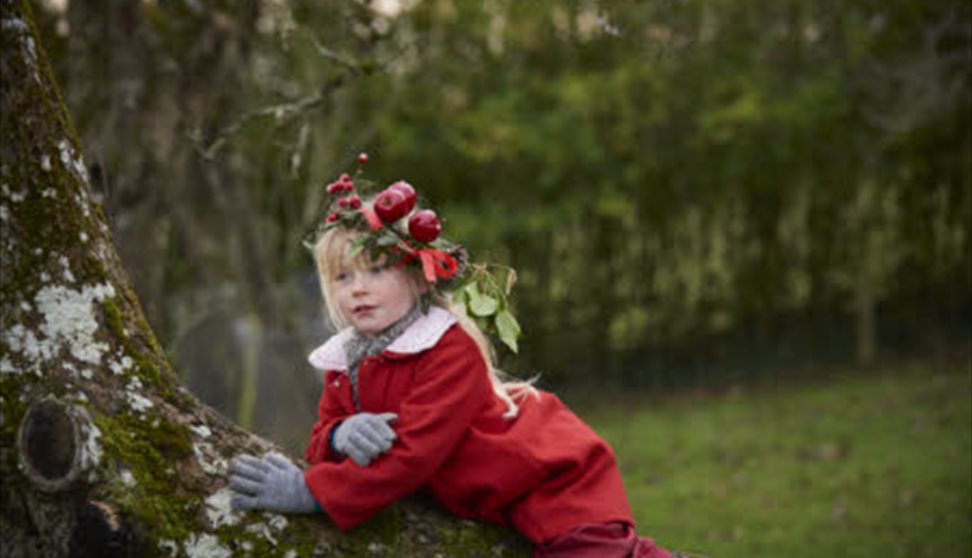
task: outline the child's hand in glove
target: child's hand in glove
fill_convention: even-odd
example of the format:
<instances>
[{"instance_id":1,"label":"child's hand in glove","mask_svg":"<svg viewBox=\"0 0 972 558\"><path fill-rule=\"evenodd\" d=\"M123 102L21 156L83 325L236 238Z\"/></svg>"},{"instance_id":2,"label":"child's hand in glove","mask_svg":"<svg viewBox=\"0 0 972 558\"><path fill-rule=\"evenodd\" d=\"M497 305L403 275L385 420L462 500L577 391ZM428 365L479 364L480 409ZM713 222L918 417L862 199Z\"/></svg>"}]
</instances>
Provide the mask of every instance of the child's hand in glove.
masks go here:
<instances>
[{"instance_id":1,"label":"child's hand in glove","mask_svg":"<svg viewBox=\"0 0 972 558\"><path fill-rule=\"evenodd\" d=\"M340 453L349 457L359 466L366 467L376 458L390 449L397 436L388 423L392 422L397 419L397 415L393 413L374 414L370 413L358 413L343 421L336 429L333 436L333 449Z\"/></svg>"},{"instance_id":2,"label":"child's hand in glove","mask_svg":"<svg viewBox=\"0 0 972 558\"><path fill-rule=\"evenodd\" d=\"M266 453L262 460L250 455L242 455L231 461L229 486L241 496L232 497L231 504L234 509L243 510L265 510L284 513L313 513L321 509L306 486L302 470L281 454L275 453Z\"/></svg>"}]
</instances>

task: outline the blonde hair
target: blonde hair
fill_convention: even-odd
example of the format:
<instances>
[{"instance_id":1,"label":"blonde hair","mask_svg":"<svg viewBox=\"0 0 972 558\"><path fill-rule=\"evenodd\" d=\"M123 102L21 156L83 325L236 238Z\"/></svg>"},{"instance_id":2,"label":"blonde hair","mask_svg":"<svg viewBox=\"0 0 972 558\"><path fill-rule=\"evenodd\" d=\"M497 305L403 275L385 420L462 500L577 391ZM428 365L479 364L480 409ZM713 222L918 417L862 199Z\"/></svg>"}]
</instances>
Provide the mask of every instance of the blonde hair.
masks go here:
<instances>
[{"instance_id":1,"label":"blonde hair","mask_svg":"<svg viewBox=\"0 0 972 558\"><path fill-rule=\"evenodd\" d=\"M494 393L503 401L507 409L503 416L510 419L517 417L519 410L518 402L528 395L540 396L533 385L535 378L528 381L514 380L506 373L495 366L492 347L487 337L466 313L464 308L454 304L443 294L430 292L432 304L444 309L453 315L462 329L474 340L487 366L488 374ZM314 245L313 252L326 311L333 325L340 330L348 325L346 317L342 315L336 302L332 288L333 279L341 268L347 265L346 258L354 239L366 233L353 231L342 228L333 228L320 236ZM406 268L416 302L427 288L424 278L418 269L411 267ZM363 251L349 263L356 268L364 268L371 265L370 255Z\"/></svg>"}]
</instances>

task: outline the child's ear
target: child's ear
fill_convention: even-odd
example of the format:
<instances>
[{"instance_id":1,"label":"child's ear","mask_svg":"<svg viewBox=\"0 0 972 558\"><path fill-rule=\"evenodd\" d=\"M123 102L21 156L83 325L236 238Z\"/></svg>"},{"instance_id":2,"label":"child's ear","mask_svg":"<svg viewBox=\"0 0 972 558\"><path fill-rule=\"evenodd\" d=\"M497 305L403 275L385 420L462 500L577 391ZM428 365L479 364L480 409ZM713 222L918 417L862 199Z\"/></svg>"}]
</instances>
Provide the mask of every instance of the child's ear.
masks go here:
<instances>
[{"instance_id":1,"label":"child's ear","mask_svg":"<svg viewBox=\"0 0 972 558\"><path fill-rule=\"evenodd\" d=\"M423 279L425 278L420 278L417 276L412 276L415 291L418 299L430 293L431 291L431 287L428 282Z\"/></svg>"}]
</instances>

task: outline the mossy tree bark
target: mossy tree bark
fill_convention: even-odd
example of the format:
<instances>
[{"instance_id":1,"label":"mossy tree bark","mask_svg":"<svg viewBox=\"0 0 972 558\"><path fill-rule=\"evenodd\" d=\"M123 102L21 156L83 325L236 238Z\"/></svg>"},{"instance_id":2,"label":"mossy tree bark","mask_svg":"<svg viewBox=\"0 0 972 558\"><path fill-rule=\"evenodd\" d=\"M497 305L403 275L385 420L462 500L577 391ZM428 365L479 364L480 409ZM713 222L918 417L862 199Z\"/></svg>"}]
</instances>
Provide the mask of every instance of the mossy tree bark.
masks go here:
<instances>
[{"instance_id":1,"label":"mossy tree bark","mask_svg":"<svg viewBox=\"0 0 972 558\"><path fill-rule=\"evenodd\" d=\"M0 61L2 126L0 171L0 326L0 472L2 476L0 519L0 554L6 557L113 556L483 556L527 554L526 545L513 533L451 518L421 500L398 504L351 534L339 534L323 516L287 517L271 514L238 514L229 509L225 475L227 459L241 452L263 453L274 445L239 428L197 400L179 384L146 321L117 254L100 208L94 201L76 137L37 38L27 2L0 0L3 46Z\"/></svg>"}]
</instances>

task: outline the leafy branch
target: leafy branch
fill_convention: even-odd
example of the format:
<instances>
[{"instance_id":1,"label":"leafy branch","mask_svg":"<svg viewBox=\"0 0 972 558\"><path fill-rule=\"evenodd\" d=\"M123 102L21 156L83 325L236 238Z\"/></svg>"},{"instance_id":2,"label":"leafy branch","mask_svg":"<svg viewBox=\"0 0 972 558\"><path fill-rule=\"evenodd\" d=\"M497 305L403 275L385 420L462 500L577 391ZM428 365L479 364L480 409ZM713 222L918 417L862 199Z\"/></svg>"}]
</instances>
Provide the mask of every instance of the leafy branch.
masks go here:
<instances>
[{"instance_id":1,"label":"leafy branch","mask_svg":"<svg viewBox=\"0 0 972 558\"><path fill-rule=\"evenodd\" d=\"M518 353L518 340L522 330L512 311L509 296L517 279L516 271L508 266L491 263L487 264L477 263L469 266L468 278L453 293L453 302L463 306L468 314L476 321L480 328L492 336L497 337L514 353Z\"/></svg>"},{"instance_id":2,"label":"leafy branch","mask_svg":"<svg viewBox=\"0 0 972 558\"><path fill-rule=\"evenodd\" d=\"M198 128L191 129L188 136L202 158L210 162L225 144L249 125L260 120L273 119L278 127L283 126L319 107L329 98L332 93L346 84L351 78L368 76L384 68L386 64L379 64L370 59L359 60L348 56L341 55L321 44L316 38L312 38L316 50L321 56L342 66L346 70L327 81L313 93L292 101L264 107L247 112L228 125L220 129L209 139L203 137L203 132Z\"/></svg>"}]
</instances>

